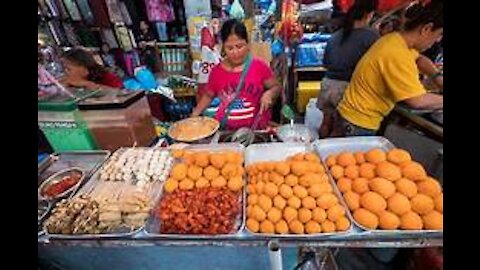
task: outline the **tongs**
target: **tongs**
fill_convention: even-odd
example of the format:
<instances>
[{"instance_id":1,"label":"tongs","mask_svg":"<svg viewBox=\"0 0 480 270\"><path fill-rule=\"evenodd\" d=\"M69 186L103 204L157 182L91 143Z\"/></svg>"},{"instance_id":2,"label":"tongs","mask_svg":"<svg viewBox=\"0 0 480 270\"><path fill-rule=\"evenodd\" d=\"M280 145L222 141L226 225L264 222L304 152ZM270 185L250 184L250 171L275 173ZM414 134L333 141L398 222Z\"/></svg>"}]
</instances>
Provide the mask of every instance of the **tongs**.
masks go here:
<instances>
[{"instance_id":1,"label":"tongs","mask_svg":"<svg viewBox=\"0 0 480 270\"><path fill-rule=\"evenodd\" d=\"M250 128L246 127L243 127L237 130L232 136L231 142L237 142L244 145L245 146L247 146L253 143L255 139L255 131L263 114L263 112L258 114L257 115L251 127Z\"/></svg>"}]
</instances>

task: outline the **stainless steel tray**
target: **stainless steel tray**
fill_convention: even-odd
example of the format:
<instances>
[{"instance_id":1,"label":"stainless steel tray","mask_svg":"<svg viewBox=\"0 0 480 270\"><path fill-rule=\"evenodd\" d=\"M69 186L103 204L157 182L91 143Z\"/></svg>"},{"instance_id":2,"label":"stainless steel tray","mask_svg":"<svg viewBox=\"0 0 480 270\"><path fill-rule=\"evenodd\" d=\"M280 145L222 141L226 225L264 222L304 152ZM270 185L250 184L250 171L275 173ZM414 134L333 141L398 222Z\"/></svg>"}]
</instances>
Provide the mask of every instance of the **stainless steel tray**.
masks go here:
<instances>
[{"instance_id":1,"label":"stainless steel tray","mask_svg":"<svg viewBox=\"0 0 480 270\"><path fill-rule=\"evenodd\" d=\"M313 144L313 146L319 155L324 163L329 155L345 151L354 152L361 151L365 152L373 148L379 148L386 151L396 148L390 141L383 137L377 136L357 136L355 137L337 138L316 140ZM349 208L347 207L348 212L355 225L365 231L371 233L383 235L409 235L416 234L414 235L439 234L443 234L443 230L378 230L380 229L372 230L367 228L355 221ZM327 169L329 177L334 184L335 188L339 190L329 170Z\"/></svg>"},{"instance_id":2,"label":"stainless steel tray","mask_svg":"<svg viewBox=\"0 0 480 270\"><path fill-rule=\"evenodd\" d=\"M223 238L236 238L240 236L245 229L246 211L246 179L244 179L244 186L242 193L239 197L241 204L241 216L236 221L238 230L229 234L215 234L211 235L205 234L170 234L158 233L160 224L158 219L154 217L152 212L145 227L145 234L146 236L162 238L191 239L200 239ZM237 152L244 153L245 147L238 143L222 143L218 144L202 144L190 145L184 148L184 150L218 152L228 150L232 150ZM155 203L155 207L157 206L162 197L161 195ZM162 186L162 190L161 194L163 194L163 184ZM174 163L178 163L178 159Z\"/></svg>"},{"instance_id":3,"label":"stainless steel tray","mask_svg":"<svg viewBox=\"0 0 480 270\"><path fill-rule=\"evenodd\" d=\"M310 143L268 143L266 144L257 144L248 146L245 153L245 165L247 166L253 163L264 161L277 161L284 160L289 156L299 153L314 151L314 149ZM254 233L250 231L245 226L245 229L249 234L260 237L279 238L290 238L294 239L303 238L309 238L322 239L337 236L347 235L354 233L353 219L341 194L334 183L333 179L329 177L329 181L332 187L334 193L337 197L341 205L345 208L347 217L350 222L350 227L347 231L328 233L306 234L276 234ZM247 216L245 212L243 216Z\"/></svg>"}]
</instances>

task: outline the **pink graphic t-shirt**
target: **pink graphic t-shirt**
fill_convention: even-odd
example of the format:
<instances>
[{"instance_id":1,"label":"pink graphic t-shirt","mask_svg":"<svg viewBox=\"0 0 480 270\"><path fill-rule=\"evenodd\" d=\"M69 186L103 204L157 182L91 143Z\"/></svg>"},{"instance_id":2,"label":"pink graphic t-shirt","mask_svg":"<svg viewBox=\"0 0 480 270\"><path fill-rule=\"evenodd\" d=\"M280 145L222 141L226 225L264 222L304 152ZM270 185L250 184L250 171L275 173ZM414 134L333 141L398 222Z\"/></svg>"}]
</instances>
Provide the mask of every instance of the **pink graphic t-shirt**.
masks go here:
<instances>
[{"instance_id":1,"label":"pink graphic t-shirt","mask_svg":"<svg viewBox=\"0 0 480 270\"><path fill-rule=\"evenodd\" d=\"M227 123L226 128L230 130L242 127L249 127L253 124L255 117L259 111L260 107L260 100L264 90L264 82L269 79L273 78L274 74L268 65L261 59L253 58L248 71L245 77L244 83L239 95L234 101ZM235 72L227 71L221 64L217 64L212 70L210 74L208 83L205 90L210 92L214 96L218 97L221 101L216 113L215 117L218 121L222 121L229 103L235 96L236 88L239 83L242 72ZM262 115L258 125L258 129L265 128L271 118L271 110L267 110Z\"/></svg>"}]
</instances>

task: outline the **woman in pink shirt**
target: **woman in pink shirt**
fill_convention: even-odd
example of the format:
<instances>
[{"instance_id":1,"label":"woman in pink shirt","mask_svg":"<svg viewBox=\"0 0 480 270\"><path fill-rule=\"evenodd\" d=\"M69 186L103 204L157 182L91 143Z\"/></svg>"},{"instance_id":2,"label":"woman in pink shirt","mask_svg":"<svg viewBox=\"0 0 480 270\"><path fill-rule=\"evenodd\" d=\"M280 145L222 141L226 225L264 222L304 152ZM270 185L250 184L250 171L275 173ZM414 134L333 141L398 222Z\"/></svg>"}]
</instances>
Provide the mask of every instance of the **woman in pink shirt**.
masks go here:
<instances>
[{"instance_id":1,"label":"woman in pink shirt","mask_svg":"<svg viewBox=\"0 0 480 270\"><path fill-rule=\"evenodd\" d=\"M246 28L244 24L236 20L229 20L223 23L221 31L221 36L223 47L224 60L212 69L206 88L197 105L192 112L192 116L198 116L209 106L214 97L218 97L221 101L216 113L215 118L221 122L226 120L225 129L233 130L243 127L251 127L257 114L261 114L258 126L259 129L265 128L271 118L271 108L276 98L280 92L280 86L274 76L273 72L270 68L264 61L251 56L249 50L248 37ZM243 82L237 95L237 88L240 82L244 66L248 65L248 61L250 63ZM228 112L227 117L224 115Z\"/></svg>"}]
</instances>

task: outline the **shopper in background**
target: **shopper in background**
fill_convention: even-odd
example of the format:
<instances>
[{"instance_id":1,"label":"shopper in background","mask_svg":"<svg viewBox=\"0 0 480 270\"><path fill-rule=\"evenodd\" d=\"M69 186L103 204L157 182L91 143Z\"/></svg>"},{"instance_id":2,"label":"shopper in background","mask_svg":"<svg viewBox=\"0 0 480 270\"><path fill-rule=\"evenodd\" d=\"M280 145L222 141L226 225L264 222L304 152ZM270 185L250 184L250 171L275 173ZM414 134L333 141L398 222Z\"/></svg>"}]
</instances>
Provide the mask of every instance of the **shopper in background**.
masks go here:
<instances>
[{"instance_id":1,"label":"shopper in background","mask_svg":"<svg viewBox=\"0 0 480 270\"><path fill-rule=\"evenodd\" d=\"M419 4L406 11L406 21L402 31L386 35L376 42L362 58L356 68L342 100L339 104L337 110L341 119L336 127L341 136L372 135L376 134L384 117L390 113L396 103L403 102L415 109L443 109L443 96L427 93L419 78L419 73L429 76L439 87L443 89L443 75L435 65L426 57L420 54L442 38L443 34L443 2L432 1L425 6Z\"/></svg>"},{"instance_id":2,"label":"shopper in background","mask_svg":"<svg viewBox=\"0 0 480 270\"><path fill-rule=\"evenodd\" d=\"M123 87L123 82L118 76L113 73L108 71L105 67L97 63L89 52L79 48L75 48L65 52L62 58L65 69L66 76L59 81L65 85L75 87L82 87L90 89L117 89Z\"/></svg>"},{"instance_id":3,"label":"shopper in background","mask_svg":"<svg viewBox=\"0 0 480 270\"><path fill-rule=\"evenodd\" d=\"M155 37L151 31L147 22L142 20L140 23L140 33L137 39L140 51L140 62L153 72L157 72L159 71L156 65L155 49L154 48L156 41Z\"/></svg>"},{"instance_id":4,"label":"shopper in background","mask_svg":"<svg viewBox=\"0 0 480 270\"><path fill-rule=\"evenodd\" d=\"M321 137L330 137L335 121L334 117L336 108L352 75L355 66L362 56L380 36L375 29L369 27L369 23L373 17L377 4L377 0L356 0L354 4L348 11L345 17L342 28L333 34L327 45L324 56L324 64L327 69L324 79L322 81L321 90L318 99L317 105L323 112L324 116L324 120L320 129L320 133Z\"/></svg>"},{"instance_id":5,"label":"shopper in background","mask_svg":"<svg viewBox=\"0 0 480 270\"><path fill-rule=\"evenodd\" d=\"M244 24L237 20L229 20L223 23L221 30L222 50L225 58L211 70L206 88L198 103L197 107L193 111L192 116L199 116L209 106L214 97L220 98L220 104L216 112L215 118L221 122L222 126L228 129L237 129L241 127L251 127L256 116L260 113L259 128L266 127L271 117L271 107L280 92L280 86L274 76L273 72L270 68L264 61L251 56L248 38L247 30ZM241 74L245 72L244 81Z\"/></svg>"}]
</instances>

